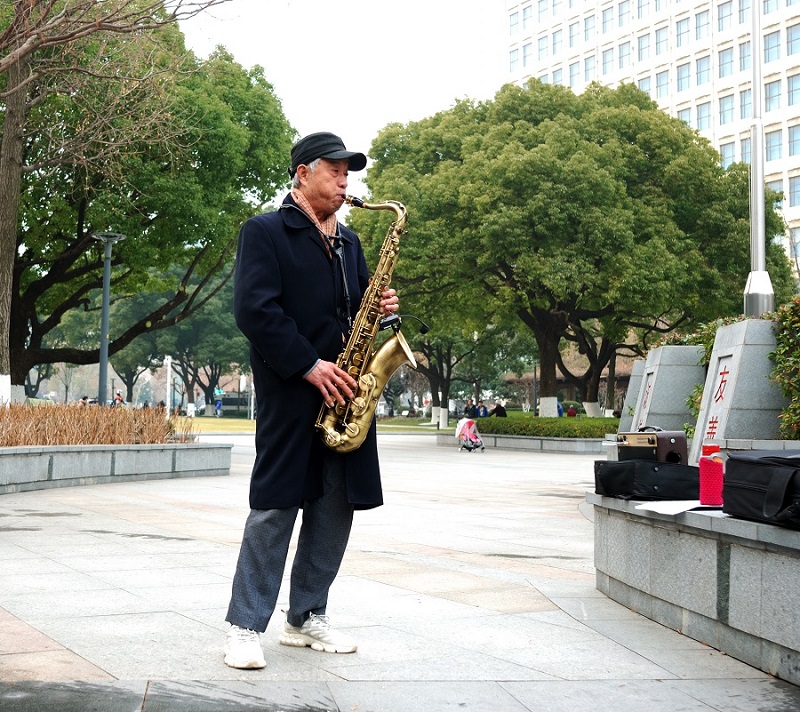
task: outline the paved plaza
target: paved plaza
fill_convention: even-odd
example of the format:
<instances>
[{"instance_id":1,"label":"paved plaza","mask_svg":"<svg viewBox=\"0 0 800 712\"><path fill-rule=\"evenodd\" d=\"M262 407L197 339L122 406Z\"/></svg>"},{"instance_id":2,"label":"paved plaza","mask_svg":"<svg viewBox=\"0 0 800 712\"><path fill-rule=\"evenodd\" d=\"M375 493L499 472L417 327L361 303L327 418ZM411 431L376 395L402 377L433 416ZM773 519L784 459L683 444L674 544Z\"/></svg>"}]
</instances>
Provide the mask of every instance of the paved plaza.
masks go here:
<instances>
[{"instance_id":1,"label":"paved plaza","mask_svg":"<svg viewBox=\"0 0 800 712\"><path fill-rule=\"evenodd\" d=\"M263 670L237 671L223 665L224 618L247 505L249 473L254 456L252 436L206 436L208 440L234 442L232 475L63 488L0 496L0 711L5 712L220 712L242 710L277 712L521 712L589 710L623 712L795 712L800 709L800 689L648 620L606 598L594 588L592 511L583 498L593 487L593 456L500 451L466 453L436 445L432 435L379 435L386 505L357 514L350 546L329 602L330 621L360 641L357 654L335 655L278 645L280 618L276 615L262 639L267 665ZM278 606L286 607L288 592L284 587Z\"/></svg>"}]
</instances>

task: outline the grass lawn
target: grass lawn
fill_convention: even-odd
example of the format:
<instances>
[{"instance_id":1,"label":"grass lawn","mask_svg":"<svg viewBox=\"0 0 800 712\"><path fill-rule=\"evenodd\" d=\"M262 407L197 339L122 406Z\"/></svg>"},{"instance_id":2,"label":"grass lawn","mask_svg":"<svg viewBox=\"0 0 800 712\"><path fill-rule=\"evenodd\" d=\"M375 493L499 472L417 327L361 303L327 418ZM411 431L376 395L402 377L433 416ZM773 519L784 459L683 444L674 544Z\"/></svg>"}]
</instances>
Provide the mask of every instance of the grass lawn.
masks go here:
<instances>
[{"instance_id":1,"label":"grass lawn","mask_svg":"<svg viewBox=\"0 0 800 712\"><path fill-rule=\"evenodd\" d=\"M230 418L224 417L220 418L200 416L193 419L193 431L199 433L221 433L244 434L255 433L255 422L244 418ZM430 424L430 418L422 419L399 417L382 419L378 423L378 432L435 432L436 426Z\"/></svg>"},{"instance_id":2,"label":"grass lawn","mask_svg":"<svg viewBox=\"0 0 800 712\"><path fill-rule=\"evenodd\" d=\"M213 417L199 416L192 419L193 431L200 433L220 433L243 434L255 433L255 421L244 418L219 418ZM186 420L186 418L181 418L181 420Z\"/></svg>"}]
</instances>

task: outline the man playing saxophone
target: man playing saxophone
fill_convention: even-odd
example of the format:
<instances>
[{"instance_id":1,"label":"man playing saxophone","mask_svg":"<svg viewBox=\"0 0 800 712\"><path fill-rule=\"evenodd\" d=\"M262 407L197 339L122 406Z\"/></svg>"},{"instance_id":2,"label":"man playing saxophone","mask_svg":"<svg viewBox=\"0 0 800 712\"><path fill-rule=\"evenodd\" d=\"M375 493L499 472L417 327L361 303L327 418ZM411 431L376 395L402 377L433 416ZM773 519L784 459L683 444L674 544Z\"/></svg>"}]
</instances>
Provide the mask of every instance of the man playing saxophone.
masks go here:
<instances>
[{"instance_id":1,"label":"man playing saxophone","mask_svg":"<svg viewBox=\"0 0 800 712\"><path fill-rule=\"evenodd\" d=\"M234 313L238 327L248 338L257 401L256 452L249 493L250 512L245 525L226 620L231 624L225 647L225 664L235 668L263 668L266 664L258 635L265 631L276 606L293 527L300 508L303 512L296 554L292 566L288 608L280 640L281 644L339 653L356 652L356 643L329 626L326 612L329 589L338 572L348 541L354 510L381 506L382 495L374 421L362 446L343 455L325 447L314 425L323 403L344 405L355 396L356 381L336 363L370 280L359 237L337 221L336 213L345 201L348 172L362 170L366 164L365 154L348 151L339 136L321 131L301 138L291 150L292 188L277 211L250 218L240 229L235 271ZM392 288L381 293L380 308L387 316L398 310L398 299Z\"/></svg>"}]
</instances>

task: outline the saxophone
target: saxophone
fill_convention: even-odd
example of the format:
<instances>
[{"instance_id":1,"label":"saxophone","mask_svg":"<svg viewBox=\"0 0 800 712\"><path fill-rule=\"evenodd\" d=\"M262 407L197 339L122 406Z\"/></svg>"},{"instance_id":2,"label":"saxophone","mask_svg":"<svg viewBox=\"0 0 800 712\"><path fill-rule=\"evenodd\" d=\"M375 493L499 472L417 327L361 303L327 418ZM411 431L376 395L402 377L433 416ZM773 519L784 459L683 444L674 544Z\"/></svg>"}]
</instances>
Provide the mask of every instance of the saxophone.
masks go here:
<instances>
[{"instance_id":1,"label":"saxophone","mask_svg":"<svg viewBox=\"0 0 800 712\"><path fill-rule=\"evenodd\" d=\"M378 264L361 302L346 344L337 361L337 366L346 371L357 383L353 399L344 405L336 403L332 406L323 405L314 427L319 430L326 446L340 453L347 453L360 447L370 429L379 398L386 384L396 370L405 363L416 369L416 362L412 352L400 330L401 320L398 314L384 317L380 305L382 294L389 286L398 255L400 236L405 234L406 208L396 201L371 204L348 195L345 200L349 205L370 210L393 210L396 216L381 247ZM377 350L372 351L379 331L389 328L394 332Z\"/></svg>"}]
</instances>

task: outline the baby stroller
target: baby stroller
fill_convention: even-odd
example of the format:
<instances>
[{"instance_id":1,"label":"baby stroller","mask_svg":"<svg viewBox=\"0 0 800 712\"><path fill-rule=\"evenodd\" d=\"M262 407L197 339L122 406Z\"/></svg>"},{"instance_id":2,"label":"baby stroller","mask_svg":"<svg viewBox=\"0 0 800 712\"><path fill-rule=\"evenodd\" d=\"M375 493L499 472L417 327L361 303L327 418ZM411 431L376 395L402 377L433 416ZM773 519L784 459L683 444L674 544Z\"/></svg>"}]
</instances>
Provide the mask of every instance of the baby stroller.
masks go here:
<instances>
[{"instance_id":1,"label":"baby stroller","mask_svg":"<svg viewBox=\"0 0 800 712\"><path fill-rule=\"evenodd\" d=\"M456 436L459 441L459 451L465 450L471 452L479 448L483 452L485 448L479 434L475 420L468 418L463 418L457 422L456 431Z\"/></svg>"}]
</instances>

